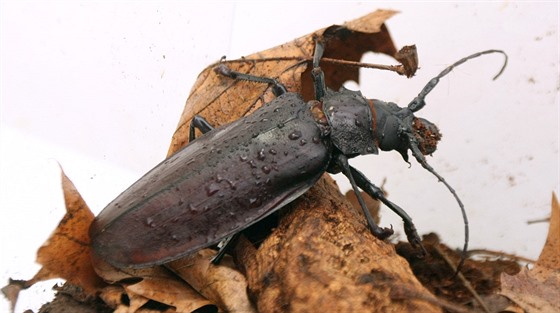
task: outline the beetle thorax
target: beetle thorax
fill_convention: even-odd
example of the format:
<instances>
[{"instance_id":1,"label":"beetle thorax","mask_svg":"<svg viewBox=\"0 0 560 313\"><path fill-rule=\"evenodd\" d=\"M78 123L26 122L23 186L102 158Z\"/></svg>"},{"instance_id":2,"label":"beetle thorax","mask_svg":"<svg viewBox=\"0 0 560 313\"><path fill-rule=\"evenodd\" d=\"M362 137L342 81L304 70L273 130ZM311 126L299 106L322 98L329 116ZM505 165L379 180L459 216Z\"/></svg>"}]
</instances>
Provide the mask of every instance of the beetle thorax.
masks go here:
<instances>
[{"instance_id":1,"label":"beetle thorax","mask_svg":"<svg viewBox=\"0 0 560 313\"><path fill-rule=\"evenodd\" d=\"M373 114L367 99L364 98L359 91L352 91L342 87L337 93L329 89L322 101L324 115L326 116L330 129L330 137L334 146L344 154L348 156L371 154L377 154L378 150L375 142Z\"/></svg>"}]
</instances>

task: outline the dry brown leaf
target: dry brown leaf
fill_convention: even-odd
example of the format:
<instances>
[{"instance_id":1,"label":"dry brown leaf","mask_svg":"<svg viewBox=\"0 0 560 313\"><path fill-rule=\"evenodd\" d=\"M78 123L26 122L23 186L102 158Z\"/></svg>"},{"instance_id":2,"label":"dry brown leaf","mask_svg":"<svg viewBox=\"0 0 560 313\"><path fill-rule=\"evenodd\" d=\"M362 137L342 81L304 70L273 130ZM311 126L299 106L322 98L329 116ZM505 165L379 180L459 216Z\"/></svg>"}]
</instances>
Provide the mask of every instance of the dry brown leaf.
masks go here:
<instances>
[{"instance_id":1,"label":"dry brown leaf","mask_svg":"<svg viewBox=\"0 0 560 313\"><path fill-rule=\"evenodd\" d=\"M556 197L553 193L552 202L550 224L547 240L536 264L533 269L523 268L519 274L512 276L505 274L502 275L502 294L514 301L528 312L560 312L560 207Z\"/></svg>"},{"instance_id":2,"label":"dry brown leaf","mask_svg":"<svg viewBox=\"0 0 560 313\"><path fill-rule=\"evenodd\" d=\"M37 262L43 266L29 281L10 281L10 285L1 289L12 304L12 310L15 305L19 291L28 288L37 282L55 278L62 278L79 287L89 296L93 296L106 285L95 273L90 261L89 236L89 228L94 216L81 196L65 173L61 169L62 185L67 212L53 233L37 251Z\"/></svg>"},{"instance_id":3,"label":"dry brown leaf","mask_svg":"<svg viewBox=\"0 0 560 313\"><path fill-rule=\"evenodd\" d=\"M170 262L167 266L199 292L227 312L256 312L247 295L247 283L245 277L235 269L233 262L229 256L224 257L219 265L213 265L209 261L217 252L209 249L204 249L186 258Z\"/></svg>"},{"instance_id":4,"label":"dry brown leaf","mask_svg":"<svg viewBox=\"0 0 560 313\"><path fill-rule=\"evenodd\" d=\"M150 299L166 305L172 306L179 312L191 312L214 305L201 295L185 282L165 268L161 266L152 267L143 269L119 269L99 259L95 259L96 269L97 273L106 281L113 283L122 285L128 296L131 300L128 310L131 312L135 312L144 304L143 299ZM121 305L119 309L124 310Z\"/></svg>"},{"instance_id":5,"label":"dry brown leaf","mask_svg":"<svg viewBox=\"0 0 560 313\"><path fill-rule=\"evenodd\" d=\"M180 280L176 277L171 275L167 275L163 276L154 276L144 277L142 281L138 283L126 286L125 289L129 295L130 298L132 294L137 295L174 307L177 312L192 312L213 306L214 306L211 302L204 298L184 282Z\"/></svg>"},{"instance_id":6,"label":"dry brown leaf","mask_svg":"<svg viewBox=\"0 0 560 313\"><path fill-rule=\"evenodd\" d=\"M89 295L93 295L105 285L101 279L97 276L91 264L89 242L90 244L89 231L89 227L94 218L94 216L69 178L62 171L62 184L67 212L52 235L39 249L37 253L37 262L43 266L40 272L44 271L48 272L47 276L62 278L73 284L79 286Z\"/></svg>"},{"instance_id":7,"label":"dry brown leaf","mask_svg":"<svg viewBox=\"0 0 560 313\"><path fill-rule=\"evenodd\" d=\"M359 61L364 53L370 51L386 54L395 57L398 53L383 22L398 12L389 10L378 10L341 26L334 25L317 31L276 47L235 60L223 61L232 70L255 75L275 78L282 82L290 91L299 92L308 100L313 98L313 86L309 67L315 47L314 37L328 39L323 60L330 59ZM201 72L195 84L192 88L184 110L172 140L168 155L172 154L188 142L188 133L191 119L198 114L202 115L214 126L224 125L252 112L274 97L269 86L245 81L235 81L216 74L213 68L218 64L212 64ZM359 82L359 68L324 62L320 65L327 79L327 85L334 90L339 89L343 83L350 80ZM413 75L416 69L400 65L395 67L406 75ZM415 59L415 50L408 53L409 57Z\"/></svg>"}]
</instances>

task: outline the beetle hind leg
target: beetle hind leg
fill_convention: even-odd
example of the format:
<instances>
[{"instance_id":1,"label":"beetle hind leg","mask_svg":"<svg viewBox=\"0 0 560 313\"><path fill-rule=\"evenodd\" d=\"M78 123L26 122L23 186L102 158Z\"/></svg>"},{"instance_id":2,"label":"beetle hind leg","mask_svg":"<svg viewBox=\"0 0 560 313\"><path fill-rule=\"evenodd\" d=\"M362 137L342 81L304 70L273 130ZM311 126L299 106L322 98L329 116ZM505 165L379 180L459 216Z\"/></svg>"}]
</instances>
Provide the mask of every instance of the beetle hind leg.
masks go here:
<instances>
[{"instance_id":1,"label":"beetle hind leg","mask_svg":"<svg viewBox=\"0 0 560 313\"><path fill-rule=\"evenodd\" d=\"M269 84L273 85L273 92L275 96L279 96L287 92L287 88L281 83L277 80L273 78L259 76L248 74L243 73L232 70L223 63L215 67L214 71L219 74L233 79L242 80L261 83Z\"/></svg>"}]
</instances>

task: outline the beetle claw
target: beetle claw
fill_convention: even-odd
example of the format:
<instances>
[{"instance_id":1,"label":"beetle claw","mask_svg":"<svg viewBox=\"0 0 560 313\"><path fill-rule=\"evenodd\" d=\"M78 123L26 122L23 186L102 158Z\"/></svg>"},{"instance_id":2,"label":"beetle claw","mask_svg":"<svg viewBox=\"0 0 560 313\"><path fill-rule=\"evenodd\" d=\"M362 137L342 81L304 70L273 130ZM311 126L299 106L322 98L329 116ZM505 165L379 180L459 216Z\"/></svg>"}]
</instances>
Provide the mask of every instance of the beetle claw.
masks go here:
<instances>
[{"instance_id":1,"label":"beetle claw","mask_svg":"<svg viewBox=\"0 0 560 313\"><path fill-rule=\"evenodd\" d=\"M378 238L382 240L386 239L387 238L392 235L393 235L394 231L391 224L391 228L379 227L373 231L373 234Z\"/></svg>"},{"instance_id":2,"label":"beetle claw","mask_svg":"<svg viewBox=\"0 0 560 313\"><path fill-rule=\"evenodd\" d=\"M420 249L419 257L423 257L427 255L428 253L424 246L420 237L418 234L416 229L414 225L406 223L404 229L405 227L405 232L407 236L407 238L412 247L416 249Z\"/></svg>"}]
</instances>

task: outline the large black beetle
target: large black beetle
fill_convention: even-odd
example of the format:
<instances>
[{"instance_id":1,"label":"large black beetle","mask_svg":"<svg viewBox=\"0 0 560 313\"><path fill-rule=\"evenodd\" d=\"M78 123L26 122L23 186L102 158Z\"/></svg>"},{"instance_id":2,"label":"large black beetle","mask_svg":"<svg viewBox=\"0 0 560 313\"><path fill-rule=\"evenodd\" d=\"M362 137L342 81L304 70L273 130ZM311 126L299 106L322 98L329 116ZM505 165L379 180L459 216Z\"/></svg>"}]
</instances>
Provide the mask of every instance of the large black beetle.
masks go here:
<instances>
[{"instance_id":1,"label":"large black beetle","mask_svg":"<svg viewBox=\"0 0 560 313\"><path fill-rule=\"evenodd\" d=\"M421 246L420 239L410 217L400 207L386 199L381 190L370 182L363 174L348 164L348 159L360 155L396 150L408 161L408 149L419 163L447 186L459 203L465 219L465 231L468 238L468 229L463 206L454 190L427 163L424 156L435 151L440 135L436 125L413 115L425 105L424 99L441 78L458 65L470 59L489 53L505 53L499 50L488 50L471 55L451 65L429 82L415 99L406 107L402 108L393 103L367 99L358 92L343 89L336 91L326 88L319 62L325 47L318 40L313 59L313 75L316 100L305 102L299 94L287 91L281 83L273 79L253 76L233 71L222 65L215 68L219 74L231 78L272 84L277 97L250 115L215 129L201 117L195 117L191 124L191 142L151 170L109 204L95 219L90 229L92 245L96 256L119 268L139 268L165 263L232 237L251 225L259 221L306 192L325 172L334 173L342 172L349 180L363 209L372 233L381 239L393 234L392 229L382 228L375 224L360 195L359 188L381 201L402 218L408 239L414 246ZM203 135L194 141L194 128L200 129Z\"/></svg>"}]
</instances>

